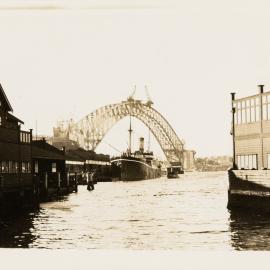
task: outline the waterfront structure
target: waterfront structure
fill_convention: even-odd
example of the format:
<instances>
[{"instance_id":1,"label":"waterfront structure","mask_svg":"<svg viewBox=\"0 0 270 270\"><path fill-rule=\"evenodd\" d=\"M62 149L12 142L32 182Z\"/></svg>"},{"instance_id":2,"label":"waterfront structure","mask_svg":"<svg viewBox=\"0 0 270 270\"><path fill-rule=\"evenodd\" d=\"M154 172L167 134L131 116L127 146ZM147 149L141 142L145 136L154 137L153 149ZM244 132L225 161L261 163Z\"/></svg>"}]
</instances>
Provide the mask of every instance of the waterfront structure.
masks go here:
<instances>
[{"instance_id":1,"label":"waterfront structure","mask_svg":"<svg viewBox=\"0 0 270 270\"><path fill-rule=\"evenodd\" d=\"M21 198L29 198L35 195L35 186L33 183L33 179L31 171L31 155L32 149L31 145L32 139L32 130L26 131L21 130L21 124L24 124L23 121L15 117L12 113L13 109L1 85L0 86L0 198L1 200L0 205L2 206L4 201L12 201L14 205L17 201L19 205Z\"/></svg>"},{"instance_id":2,"label":"waterfront structure","mask_svg":"<svg viewBox=\"0 0 270 270\"><path fill-rule=\"evenodd\" d=\"M40 140L32 141L32 166L33 170L32 172L36 182L38 183L38 193L40 201L45 201L50 200L53 196L62 194L66 194L73 191L77 191L77 184L76 180L66 173L65 166L65 153L64 149L60 150L52 146L45 141L45 139Z\"/></svg>"},{"instance_id":3,"label":"waterfront structure","mask_svg":"<svg viewBox=\"0 0 270 270\"><path fill-rule=\"evenodd\" d=\"M187 154L183 140L179 139L176 133L168 122L158 111L153 108L153 103L149 100L145 103L140 100L135 100L132 94L127 100L122 102L105 106L98 109L86 116L78 122L74 122L73 120L65 122L59 122L57 127L54 128L54 135L53 142L58 145L65 144L65 145L70 141L87 150L95 150L106 134L118 121L128 116L137 118L149 128L157 140L167 159L171 164L176 162L186 170L191 170L195 168L194 159L194 153L191 155Z\"/></svg>"},{"instance_id":4,"label":"waterfront structure","mask_svg":"<svg viewBox=\"0 0 270 270\"><path fill-rule=\"evenodd\" d=\"M103 181L110 181L111 168L110 157L107 155L100 154L96 154L94 151L82 149L81 147L76 149L66 149L66 172L72 173L76 173L78 180L78 184L86 184L88 181L91 173L95 172L96 181L100 182Z\"/></svg>"},{"instance_id":5,"label":"waterfront structure","mask_svg":"<svg viewBox=\"0 0 270 270\"><path fill-rule=\"evenodd\" d=\"M45 139L34 141L32 143L32 159L33 173L35 174L39 174L60 173L64 173L65 171L65 152L63 149L62 151L52 146L45 141Z\"/></svg>"},{"instance_id":6,"label":"waterfront structure","mask_svg":"<svg viewBox=\"0 0 270 270\"><path fill-rule=\"evenodd\" d=\"M77 189L76 182L76 177L73 181L65 172L65 153L50 145L44 140L33 141L32 130L28 131L21 130L21 125L25 123L13 115L13 109L1 85L0 86L0 213L8 211L8 208L18 209L22 207L38 207L40 200L47 200L50 195L57 195L71 192Z\"/></svg>"},{"instance_id":7,"label":"waterfront structure","mask_svg":"<svg viewBox=\"0 0 270 270\"><path fill-rule=\"evenodd\" d=\"M266 210L270 210L270 175L269 171L270 167L270 92L264 92L264 86L259 84L259 94L237 99L235 97L235 93L231 93L232 103L232 124L233 152L233 168L229 172L229 195L228 208L239 207L252 207Z\"/></svg>"}]
</instances>

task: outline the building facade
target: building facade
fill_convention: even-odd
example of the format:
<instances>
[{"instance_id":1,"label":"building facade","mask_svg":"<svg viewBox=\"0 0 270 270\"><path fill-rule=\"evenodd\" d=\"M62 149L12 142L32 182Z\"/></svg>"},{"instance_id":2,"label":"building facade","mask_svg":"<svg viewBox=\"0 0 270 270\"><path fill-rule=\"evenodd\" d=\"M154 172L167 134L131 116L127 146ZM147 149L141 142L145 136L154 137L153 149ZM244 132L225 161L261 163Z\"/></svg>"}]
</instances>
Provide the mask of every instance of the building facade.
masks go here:
<instances>
[{"instance_id":1,"label":"building facade","mask_svg":"<svg viewBox=\"0 0 270 270\"><path fill-rule=\"evenodd\" d=\"M13 110L1 85L0 86L0 172L1 186L5 188L5 190L11 190L16 187L19 187L23 189L28 186L32 188L31 160L31 153L32 131L21 131L21 125L23 122L10 113L13 111Z\"/></svg>"},{"instance_id":2,"label":"building facade","mask_svg":"<svg viewBox=\"0 0 270 270\"><path fill-rule=\"evenodd\" d=\"M234 167L238 169L270 169L270 92L264 92L264 86L260 85L258 94L252 96L236 99L234 93L232 93L232 104L233 118L232 120L233 124L232 131L234 147Z\"/></svg>"}]
</instances>

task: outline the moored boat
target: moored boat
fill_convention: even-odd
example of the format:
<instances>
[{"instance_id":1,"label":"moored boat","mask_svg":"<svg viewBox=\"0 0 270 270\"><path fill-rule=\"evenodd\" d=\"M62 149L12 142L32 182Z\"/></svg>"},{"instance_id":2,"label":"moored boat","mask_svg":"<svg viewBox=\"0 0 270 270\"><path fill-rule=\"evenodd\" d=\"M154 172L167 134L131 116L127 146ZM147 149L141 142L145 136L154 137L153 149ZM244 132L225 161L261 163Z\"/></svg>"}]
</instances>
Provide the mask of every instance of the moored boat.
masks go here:
<instances>
[{"instance_id":1,"label":"moored boat","mask_svg":"<svg viewBox=\"0 0 270 270\"><path fill-rule=\"evenodd\" d=\"M181 166L171 166L167 168L167 177L168 179L175 178L179 178L179 174L183 174L184 172Z\"/></svg>"},{"instance_id":2,"label":"moored boat","mask_svg":"<svg viewBox=\"0 0 270 270\"><path fill-rule=\"evenodd\" d=\"M131 117L130 117L129 140L129 147L127 152L118 157L112 158L111 162L112 166L112 171L113 177L123 181L131 181L151 179L161 177L161 167L158 161L153 157L153 152L149 151L144 152L144 139L145 138L141 137L139 143L139 150L133 153L131 150L131 135L132 131L131 126Z\"/></svg>"},{"instance_id":3,"label":"moored boat","mask_svg":"<svg viewBox=\"0 0 270 270\"><path fill-rule=\"evenodd\" d=\"M111 170L118 171L117 175L119 179L119 180L128 181L144 180L157 178L161 176L161 168L151 163L155 161L149 159L149 155L147 159L143 157L130 156L122 155L122 156L115 158L111 161L113 169Z\"/></svg>"}]
</instances>

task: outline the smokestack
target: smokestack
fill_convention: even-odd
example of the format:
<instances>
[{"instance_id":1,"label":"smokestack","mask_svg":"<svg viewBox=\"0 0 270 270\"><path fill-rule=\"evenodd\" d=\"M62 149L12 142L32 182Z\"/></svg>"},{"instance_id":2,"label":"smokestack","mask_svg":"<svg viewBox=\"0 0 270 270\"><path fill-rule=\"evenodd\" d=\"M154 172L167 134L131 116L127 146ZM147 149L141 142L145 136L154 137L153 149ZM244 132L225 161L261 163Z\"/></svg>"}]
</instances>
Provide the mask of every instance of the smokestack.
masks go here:
<instances>
[{"instance_id":1,"label":"smokestack","mask_svg":"<svg viewBox=\"0 0 270 270\"><path fill-rule=\"evenodd\" d=\"M264 85L258 85L259 89L259 90L261 94L264 93Z\"/></svg>"},{"instance_id":2,"label":"smokestack","mask_svg":"<svg viewBox=\"0 0 270 270\"><path fill-rule=\"evenodd\" d=\"M139 149L141 153L144 153L144 138L142 137L140 137L139 142Z\"/></svg>"}]
</instances>

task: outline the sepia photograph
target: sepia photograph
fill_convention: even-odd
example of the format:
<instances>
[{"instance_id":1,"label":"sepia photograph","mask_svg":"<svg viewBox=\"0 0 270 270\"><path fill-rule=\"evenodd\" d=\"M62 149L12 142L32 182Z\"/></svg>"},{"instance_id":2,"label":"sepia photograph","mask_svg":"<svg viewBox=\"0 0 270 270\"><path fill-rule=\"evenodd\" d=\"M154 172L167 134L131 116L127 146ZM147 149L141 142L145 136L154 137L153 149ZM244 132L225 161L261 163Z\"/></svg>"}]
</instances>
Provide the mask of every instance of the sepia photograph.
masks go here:
<instances>
[{"instance_id":1,"label":"sepia photograph","mask_svg":"<svg viewBox=\"0 0 270 270\"><path fill-rule=\"evenodd\" d=\"M270 2L263 0L204 0L0 0L0 252L4 267L29 268L29 257L40 270L52 267L67 269L84 269L89 266L98 269L172 269L179 266L192 269L219 269L221 260L227 261L226 269L245 265L246 269L265 268L270 245L270 55L269 21Z\"/></svg>"}]
</instances>

